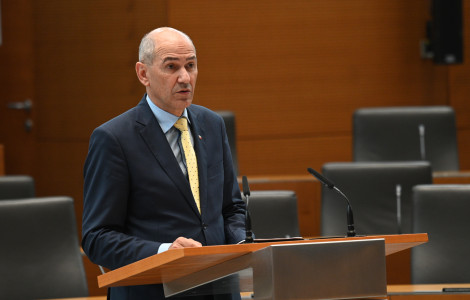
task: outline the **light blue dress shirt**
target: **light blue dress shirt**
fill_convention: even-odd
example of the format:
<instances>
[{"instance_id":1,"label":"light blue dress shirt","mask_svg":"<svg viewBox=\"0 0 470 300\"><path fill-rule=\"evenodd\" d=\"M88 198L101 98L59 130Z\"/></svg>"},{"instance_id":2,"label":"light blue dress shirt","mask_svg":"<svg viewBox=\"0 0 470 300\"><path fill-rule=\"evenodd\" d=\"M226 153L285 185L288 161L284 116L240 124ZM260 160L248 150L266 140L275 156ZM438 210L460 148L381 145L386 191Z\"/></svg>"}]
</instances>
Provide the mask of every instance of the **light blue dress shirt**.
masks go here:
<instances>
[{"instance_id":1,"label":"light blue dress shirt","mask_svg":"<svg viewBox=\"0 0 470 300\"><path fill-rule=\"evenodd\" d=\"M187 176L187 171L185 159L183 152L181 143L180 138L181 132L173 126L180 117L178 117L161 109L152 102L148 95L146 99L161 128L164 133L175 156L184 175ZM185 117L188 121L189 126L191 124L189 119L187 110L185 109L181 117ZM194 142L192 134L190 134L191 142L194 147Z\"/></svg>"},{"instance_id":2,"label":"light blue dress shirt","mask_svg":"<svg viewBox=\"0 0 470 300\"><path fill-rule=\"evenodd\" d=\"M173 126L180 117L178 117L161 109L152 102L148 95L147 95L146 99L161 128L164 133L175 156L184 175L187 176L187 171L181 143L180 138L181 132ZM158 253L168 250L172 243L162 243L158 249ZM181 117L184 117L188 120L188 124L190 124L187 109L185 109ZM194 146L194 141L191 133L191 141Z\"/></svg>"}]
</instances>

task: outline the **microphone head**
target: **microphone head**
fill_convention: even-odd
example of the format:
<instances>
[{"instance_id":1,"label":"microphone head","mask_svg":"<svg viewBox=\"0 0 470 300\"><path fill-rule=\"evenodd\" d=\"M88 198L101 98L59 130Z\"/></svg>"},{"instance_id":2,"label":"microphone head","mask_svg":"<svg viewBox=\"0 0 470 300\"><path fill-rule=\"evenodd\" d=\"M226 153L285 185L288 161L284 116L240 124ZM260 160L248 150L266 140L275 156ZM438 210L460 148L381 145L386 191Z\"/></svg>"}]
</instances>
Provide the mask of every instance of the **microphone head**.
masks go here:
<instances>
[{"instance_id":1,"label":"microphone head","mask_svg":"<svg viewBox=\"0 0 470 300\"><path fill-rule=\"evenodd\" d=\"M310 173L319 180L319 181L330 189L332 189L335 187L334 183L329 180L313 169L309 167L308 169L307 167L308 172Z\"/></svg>"},{"instance_id":2,"label":"microphone head","mask_svg":"<svg viewBox=\"0 0 470 300\"><path fill-rule=\"evenodd\" d=\"M246 176L242 176L242 180L243 194L246 196L250 196L250 191L247 178Z\"/></svg>"}]
</instances>

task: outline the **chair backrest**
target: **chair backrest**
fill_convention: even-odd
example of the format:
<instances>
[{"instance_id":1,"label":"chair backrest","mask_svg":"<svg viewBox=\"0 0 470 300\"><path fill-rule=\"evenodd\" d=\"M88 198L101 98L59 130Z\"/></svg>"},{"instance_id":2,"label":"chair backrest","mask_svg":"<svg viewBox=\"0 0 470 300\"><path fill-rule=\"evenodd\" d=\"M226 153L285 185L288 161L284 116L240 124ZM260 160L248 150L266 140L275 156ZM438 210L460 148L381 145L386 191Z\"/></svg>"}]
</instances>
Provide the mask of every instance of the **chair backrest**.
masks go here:
<instances>
[{"instance_id":1,"label":"chair backrest","mask_svg":"<svg viewBox=\"0 0 470 300\"><path fill-rule=\"evenodd\" d=\"M280 190L270 190L268 191L252 191L249 198L248 209L250 213L252 224L252 229L256 238L275 238L296 237L300 236L298 221L297 197L294 191Z\"/></svg>"},{"instance_id":2,"label":"chair backrest","mask_svg":"<svg viewBox=\"0 0 470 300\"><path fill-rule=\"evenodd\" d=\"M470 185L444 185L423 185L415 186L413 190L413 231L417 233L428 233L429 241L425 244L414 247L411 251L411 281L415 284L450 283L470 283L470 241L469 237L470 227L469 213L470 209Z\"/></svg>"},{"instance_id":3,"label":"chair backrest","mask_svg":"<svg viewBox=\"0 0 470 300\"><path fill-rule=\"evenodd\" d=\"M459 170L459 164L455 114L453 108L446 106L424 106L420 107L398 107L362 108L355 111L353 115L353 160L358 162L365 161L409 161L426 160L430 161L434 171L442 171Z\"/></svg>"},{"instance_id":4,"label":"chair backrest","mask_svg":"<svg viewBox=\"0 0 470 300\"><path fill-rule=\"evenodd\" d=\"M238 176L239 175L238 162L237 148L236 143L236 127L235 114L231 111L217 111L217 112L223 119L225 124L228 140L230 147L235 174Z\"/></svg>"},{"instance_id":5,"label":"chair backrest","mask_svg":"<svg viewBox=\"0 0 470 300\"><path fill-rule=\"evenodd\" d=\"M73 200L69 197L45 197L39 198L6 200L0 201L0 235L2 239L0 250L0 294L2 299L36 299L82 297L88 296L87 282L78 237Z\"/></svg>"},{"instance_id":6,"label":"chair backrest","mask_svg":"<svg viewBox=\"0 0 470 300\"><path fill-rule=\"evenodd\" d=\"M411 233L411 190L414 185L432 183L432 174L430 162L422 162L399 162L365 163L352 162L338 163L328 163L323 165L323 175L334 183L348 198L353 209L356 234L388 234ZM321 234L325 236L340 235L346 235L347 229L346 208L347 210L346 200L338 193L323 186L322 190L321 219Z\"/></svg>"},{"instance_id":7,"label":"chair backrest","mask_svg":"<svg viewBox=\"0 0 470 300\"><path fill-rule=\"evenodd\" d=\"M0 200L5 199L15 199L30 198L35 196L35 184L34 180L31 176L23 175L6 175L4 176L0 176Z\"/></svg>"}]
</instances>

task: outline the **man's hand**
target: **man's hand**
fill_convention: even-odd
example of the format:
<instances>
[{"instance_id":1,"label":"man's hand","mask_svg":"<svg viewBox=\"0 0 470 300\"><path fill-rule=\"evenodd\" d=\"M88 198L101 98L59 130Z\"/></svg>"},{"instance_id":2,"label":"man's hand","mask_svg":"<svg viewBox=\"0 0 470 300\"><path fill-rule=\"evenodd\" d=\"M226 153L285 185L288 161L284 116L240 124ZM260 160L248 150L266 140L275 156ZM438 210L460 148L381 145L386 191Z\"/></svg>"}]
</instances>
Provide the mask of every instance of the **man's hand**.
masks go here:
<instances>
[{"instance_id":1,"label":"man's hand","mask_svg":"<svg viewBox=\"0 0 470 300\"><path fill-rule=\"evenodd\" d=\"M202 247L202 244L192 239L190 239L182 237L178 237L171 245L169 248L170 249L174 249L188 247Z\"/></svg>"}]
</instances>

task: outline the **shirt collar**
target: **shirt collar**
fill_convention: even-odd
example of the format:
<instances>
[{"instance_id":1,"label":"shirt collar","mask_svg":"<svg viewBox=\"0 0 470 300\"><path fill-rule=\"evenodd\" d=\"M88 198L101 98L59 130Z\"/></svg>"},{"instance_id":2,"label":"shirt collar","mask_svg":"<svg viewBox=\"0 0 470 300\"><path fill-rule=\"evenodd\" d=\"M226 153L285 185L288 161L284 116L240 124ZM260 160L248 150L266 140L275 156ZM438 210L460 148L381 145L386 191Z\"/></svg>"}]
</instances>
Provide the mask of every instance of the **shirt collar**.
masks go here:
<instances>
[{"instance_id":1,"label":"shirt collar","mask_svg":"<svg viewBox=\"0 0 470 300\"><path fill-rule=\"evenodd\" d=\"M180 117L178 117L174 115L163 110L154 104L147 94L146 98L147 102L149 105L158 122L164 133L165 134L172 128L175 123ZM183 112L182 117L186 117L188 121L189 124L190 122L188 117L188 113L186 107Z\"/></svg>"}]
</instances>

